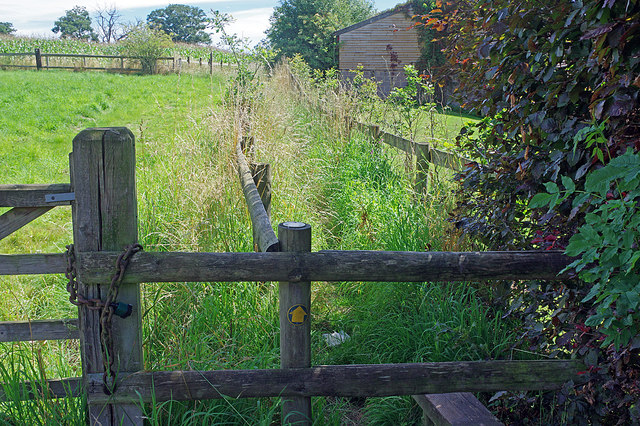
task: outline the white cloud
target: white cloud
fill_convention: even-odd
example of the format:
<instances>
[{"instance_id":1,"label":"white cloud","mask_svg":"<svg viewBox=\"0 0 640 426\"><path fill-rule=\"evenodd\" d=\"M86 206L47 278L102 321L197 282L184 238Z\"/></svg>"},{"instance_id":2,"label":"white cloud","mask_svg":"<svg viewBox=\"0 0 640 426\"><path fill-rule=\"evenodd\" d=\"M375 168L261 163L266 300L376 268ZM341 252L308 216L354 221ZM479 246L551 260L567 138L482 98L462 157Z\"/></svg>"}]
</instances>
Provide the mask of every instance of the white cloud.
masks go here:
<instances>
[{"instance_id":1,"label":"white cloud","mask_svg":"<svg viewBox=\"0 0 640 426\"><path fill-rule=\"evenodd\" d=\"M239 37L249 39L249 45L254 46L266 37L265 32L269 26L269 18L273 12L273 8L269 7L267 8L258 8L232 13L232 17L236 20L227 28L227 32L231 34L237 34Z\"/></svg>"},{"instance_id":2,"label":"white cloud","mask_svg":"<svg viewBox=\"0 0 640 426\"><path fill-rule=\"evenodd\" d=\"M144 18L152 9L164 7L174 2L155 0L30 0L26 2L18 0L0 0L0 16L3 21L11 22L19 35L33 35L49 37L55 36L51 31L55 21L67 11L77 5L86 7L91 14L100 6L113 5L125 16L125 20L134 20L133 9L139 14L138 18ZM268 20L273 11L273 7L265 7L242 10L241 8L254 6L258 2L231 2L227 0L189 0L188 5L199 5L207 12L218 4L235 9L230 11L236 20L229 28L230 32L249 39L252 46L265 37L264 32L269 27ZM261 3L265 5L275 4L276 0L268 0ZM150 10L143 13L138 13L146 8Z\"/></svg>"}]
</instances>

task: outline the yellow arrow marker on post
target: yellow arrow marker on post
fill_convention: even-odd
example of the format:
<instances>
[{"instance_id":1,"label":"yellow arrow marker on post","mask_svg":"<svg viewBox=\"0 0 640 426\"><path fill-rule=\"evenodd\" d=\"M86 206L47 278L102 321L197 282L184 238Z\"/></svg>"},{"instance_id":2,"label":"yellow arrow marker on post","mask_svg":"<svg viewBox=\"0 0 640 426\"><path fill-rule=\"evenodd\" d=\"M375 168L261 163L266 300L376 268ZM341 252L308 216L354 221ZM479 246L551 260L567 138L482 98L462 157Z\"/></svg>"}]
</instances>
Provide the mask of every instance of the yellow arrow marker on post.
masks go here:
<instances>
[{"instance_id":1,"label":"yellow arrow marker on post","mask_svg":"<svg viewBox=\"0 0 640 426\"><path fill-rule=\"evenodd\" d=\"M308 317L308 309L304 305L298 304L293 306L288 310L287 317L290 323L294 325L300 325L304 324Z\"/></svg>"}]
</instances>

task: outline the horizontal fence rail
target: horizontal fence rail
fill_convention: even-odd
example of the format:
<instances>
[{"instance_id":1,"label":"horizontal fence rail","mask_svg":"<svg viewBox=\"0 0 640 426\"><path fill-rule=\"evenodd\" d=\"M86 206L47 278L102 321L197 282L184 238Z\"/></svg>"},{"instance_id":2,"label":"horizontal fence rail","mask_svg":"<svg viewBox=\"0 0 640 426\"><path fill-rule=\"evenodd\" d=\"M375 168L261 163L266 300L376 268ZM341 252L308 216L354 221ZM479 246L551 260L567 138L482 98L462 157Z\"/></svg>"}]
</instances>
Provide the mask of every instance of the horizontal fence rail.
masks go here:
<instances>
[{"instance_id":1,"label":"horizontal fence rail","mask_svg":"<svg viewBox=\"0 0 640 426\"><path fill-rule=\"evenodd\" d=\"M37 382L26 382L6 387L0 386L0 402L7 401L22 401L34 399L52 399L74 397L79 397L83 394L82 389L82 378L77 378L73 378L55 379L45 380Z\"/></svg>"},{"instance_id":2,"label":"horizontal fence rail","mask_svg":"<svg viewBox=\"0 0 640 426\"><path fill-rule=\"evenodd\" d=\"M321 396L352 397L375 397L432 393L467 392L492 392L506 390L547 390L560 388L566 381L579 379L578 372L584 369L584 363L574 360L541 360L537 361L490 361L355 365L335 365L306 368L238 370L142 372L120 375L116 393L112 395L103 394L102 374L90 374L88 378L88 399L94 403L159 402L173 400L217 399L225 396L235 398L294 396L304 397Z\"/></svg>"},{"instance_id":3,"label":"horizontal fence rail","mask_svg":"<svg viewBox=\"0 0 640 426\"><path fill-rule=\"evenodd\" d=\"M60 319L58 320L38 320L28 321L0 322L0 342L34 341L47 340L58 340L79 339L78 324L78 319Z\"/></svg>"},{"instance_id":4,"label":"horizontal fence rail","mask_svg":"<svg viewBox=\"0 0 640 426\"><path fill-rule=\"evenodd\" d=\"M68 196L63 200L56 200L54 199L47 201L47 195L55 196L61 194L71 193L71 184L22 184L20 185L0 185L0 207L47 207L67 205L71 205L71 201Z\"/></svg>"},{"instance_id":5,"label":"horizontal fence rail","mask_svg":"<svg viewBox=\"0 0 640 426\"><path fill-rule=\"evenodd\" d=\"M142 68L131 68L125 67L124 61L138 61L144 58L139 56L117 55L81 54L47 53L42 53L37 49L33 52L7 53L0 53L0 57L33 57L35 60L35 65L27 64L0 64L0 68L25 68L50 69L75 69L117 71L140 72ZM172 61L174 69L182 66L183 61L187 64L196 64L200 66L207 65L212 73L214 63L213 52L206 57L193 58L189 57L185 58L177 57L159 57L155 59L158 61ZM82 59L82 65L67 66L63 65L49 65L49 58L57 58ZM109 60L119 60L121 64L114 66L91 66L86 64L86 59ZM233 65L220 60L219 62L221 67L224 65L231 66ZM43 65L43 59L46 61Z\"/></svg>"},{"instance_id":6,"label":"horizontal fence rail","mask_svg":"<svg viewBox=\"0 0 640 426\"><path fill-rule=\"evenodd\" d=\"M458 171L462 170L466 164L475 162L474 161L450 152L437 149L433 147L427 142L416 142L382 131L379 126L366 124L354 121L353 126L362 132L369 133L373 138L412 155L423 156L425 161L435 165Z\"/></svg>"},{"instance_id":7,"label":"horizontal fence rail","mask_svg":"<svg viewBox=\"0 0 640 426\"><path fill-rule=\"evenodd\" d=\"M64 254L58 253L51 253L49 254L30 254L8 255L0 255L0 275L22 275L45 274L61 274L66 272L67 268L67 262Z\"/></svg>"},{"instance_id":8,"label":"horizontal fence rail","mask_svg":"<svg viewBox=\"0 0 640 426\"><path fill-rule=\"evenodd\" d=\"M306 253L225 253L139 252L131 258L123 283L162 282L224 282L247 281L285 281L290 282L313 281L363 281L386 282L463 281L479 281L495 279L557 279L558 274L573 260L558 251L486 252L397 252L371 251L322 251ZM77 254L79 279L86 283L106 282L111 278L119 252L82 252Z\"/></svg>"}]
</instances>

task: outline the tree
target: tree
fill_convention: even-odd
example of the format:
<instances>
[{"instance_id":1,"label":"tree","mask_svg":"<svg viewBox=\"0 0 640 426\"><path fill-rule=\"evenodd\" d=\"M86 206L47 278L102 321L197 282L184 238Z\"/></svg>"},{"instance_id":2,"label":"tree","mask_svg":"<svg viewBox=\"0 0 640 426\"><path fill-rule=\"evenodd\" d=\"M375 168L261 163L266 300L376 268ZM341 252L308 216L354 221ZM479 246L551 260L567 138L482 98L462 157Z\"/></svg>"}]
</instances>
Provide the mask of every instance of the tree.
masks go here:
<instances>
[{"instance_id":1,"label":"tree","mask_svg":"<svg viewBox=\"0 0 640 426\"><path fill-rule=\"evenodd\" d=\"M118 24L121 16L115 5L111 5L97 8L95 17L97 24L99 36L102 42L109 43L118 39L119 28Z\"/></svg>"},{"instance_id":2,"label":"tree","mask_svg":"<svg viewBox=\"0 0 640 426\"><path fill-rule=\"evenodd\" d=\"M293 57L296 53L300 54L307 63L314 68L326 69L335 66L336 62L334 32L340 29L369 18L374 12L373 4L368 0L281 0L270 19L270 27L267 31L267 38L272 48L279 50L279 56Z\"/></svg>"},{"instance_id":3,"label":"tree","mask_svg":"<svg viewBox=\"0 0 640 426\"><path fill-rule=\"evenodd\" d=\"M97 41L97 37L91 26L91 19L85 6L74 6L72 10L67 10L65 16L60 17L56 22L51 32L60 33L62 38L72 38Z\"/></svg>"},{"instance_id":4,"label":"tree","mask_svg":"<svg viewBox=\"0 0 640 426\"><path fill-rule=\"evenodd\" d=\"M210 35L204 31L208 21L205 13L201 8L185 5L173 4L161 9L157 9L151 12L147 17L147 21L151 27L159 29L169 35L174 42L197 43L211 43Z\"/></svg>"},{"instance_id":5,"label":"tree","mask_svg":"<svg viewBox=\"0 0 640 426\"><path fill-rule=\"evenodd\" d=\"M3 35L10 35L15 32L16 32L16 29L14 28L12 23L8 22L0 22L0 34Z\"/></svg>"},{"instance_id":6,"label":"tree","mask_svg":"<svg viewBox=\"0 0 640 426\"><path fill-rule=\"evenodd\" d=\"M141 62L143 74L154 74L156 70L157 59L163 56L167 49L171 47L172 42L169 36L161 30L153 28L146 24L142 23L126 29L126 34L121 42L124 51L127 55L139 57Z\"/></svg>"}]
</instances>

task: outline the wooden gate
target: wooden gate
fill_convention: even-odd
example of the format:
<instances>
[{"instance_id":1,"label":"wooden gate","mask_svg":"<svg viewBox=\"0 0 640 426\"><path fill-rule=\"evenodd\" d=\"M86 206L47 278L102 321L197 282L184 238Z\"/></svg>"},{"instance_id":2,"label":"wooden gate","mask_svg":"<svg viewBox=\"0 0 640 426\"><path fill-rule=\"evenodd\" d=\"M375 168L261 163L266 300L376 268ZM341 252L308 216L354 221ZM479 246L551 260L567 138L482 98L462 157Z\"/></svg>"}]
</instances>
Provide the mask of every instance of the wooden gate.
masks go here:
<instances>
[{"instance_id":1,"label":"wooden gate","mask_svg":"<svg viewBox=\"0 0 640 426\"><path fill-rule=\"evenodd\" d=\"M131 253L124 277L113 277L124 249L138 242L134 136L127 128L87 129L76 136L70 157L71 185L0 185L0 207L14 207L0 217L0 239L56 206L72 205L73 213L73 249L67 254L36 254L0 255L0 275L39 274L76 274L79 306L77 319L0 323L0 341L80 338L83 377L49 381L45 384L33 384L22 397L27 399L44 385L50 398L87 396L91 425L143 424L140 403L232 397L283 397L283 420L310 424L311 412L310 396L360 397L462 392L558 389L584 367L578 360L450 362L397 364L313 366L310 349L310 282L315 281L368 281L383 282L466 281L496 279L553 279L571 261L559 252L423 252L333 251L311 252L311 227L299 221L279 224L279 238L275 237L264 205L265 189L258 191L242 153L238 148L238 171L250 212L259 253ZM142 350L140 284L146 282L173 282L280 281L281 369L214 371L145 371ZM121 317L115 315L106 323L103 316L122 306L102 306L114 298L125 307ZM126 317L126 305L132 305L131 314Z\"/></svg>"}]
</instances>

